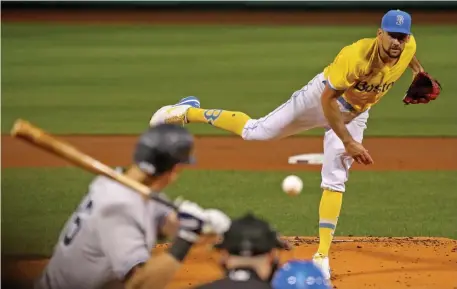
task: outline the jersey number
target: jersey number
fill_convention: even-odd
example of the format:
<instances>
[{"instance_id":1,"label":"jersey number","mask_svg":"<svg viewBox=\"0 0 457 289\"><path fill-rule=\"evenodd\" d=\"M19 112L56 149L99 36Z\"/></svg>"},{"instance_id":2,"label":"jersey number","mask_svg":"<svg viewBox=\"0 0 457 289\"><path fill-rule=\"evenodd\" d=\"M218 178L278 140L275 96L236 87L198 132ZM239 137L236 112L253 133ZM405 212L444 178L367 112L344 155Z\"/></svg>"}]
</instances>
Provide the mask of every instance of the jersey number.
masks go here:
<instances>
[{"instance_id":1,"label":"jersey number","mask_svg":"<svg viewBox=\"0 0 457 289\"><path fill-rule=\"evenodd\" d=\"M66 233L63 240L64 245L66 246L70 245L73 240L79 231L80 231L82 223L82 217L84 214L88 214L91 212L92 206L93 204L91 199L90 199L88 195L83 201L78 209L75 213L73 217L73 221L70 223Z\"/></svg>"}]
</instances>

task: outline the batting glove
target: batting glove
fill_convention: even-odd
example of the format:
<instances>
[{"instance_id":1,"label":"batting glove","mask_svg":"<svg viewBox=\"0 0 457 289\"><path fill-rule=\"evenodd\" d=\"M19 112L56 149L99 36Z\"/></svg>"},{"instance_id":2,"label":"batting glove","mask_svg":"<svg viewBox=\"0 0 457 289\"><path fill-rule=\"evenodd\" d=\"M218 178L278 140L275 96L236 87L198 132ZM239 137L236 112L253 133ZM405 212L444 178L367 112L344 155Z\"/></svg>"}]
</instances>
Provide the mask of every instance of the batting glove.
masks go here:
<instances>
[{"instance_id":1,"label":"batting glove","mask_svg":"<svg viewBox=\"0 0 457 289\"><path fill-rule=\"evenodd\" d=\"M226 214L221 211L217 209L207 209L206 211L205 209L206 219L207 222L205 228L205 233L207 232L216 234L221 235L225 233L225 232L229 230L231 224L231 220Z\"/></svg>"},{"instance_id":2,"label":"batting glove","mask_svg":"<svg viewBox=\"0 0 457 289\"><path fill-rule=\"evenodd\" d=\"M177 214L179 221L178 237L179 237L191 243L195 243L199 238L203 231L204 224L206 223L207 215L205 212L205 210L195 203L188 201L182 201L179 205Z\"/></svg>"}]
</instances>

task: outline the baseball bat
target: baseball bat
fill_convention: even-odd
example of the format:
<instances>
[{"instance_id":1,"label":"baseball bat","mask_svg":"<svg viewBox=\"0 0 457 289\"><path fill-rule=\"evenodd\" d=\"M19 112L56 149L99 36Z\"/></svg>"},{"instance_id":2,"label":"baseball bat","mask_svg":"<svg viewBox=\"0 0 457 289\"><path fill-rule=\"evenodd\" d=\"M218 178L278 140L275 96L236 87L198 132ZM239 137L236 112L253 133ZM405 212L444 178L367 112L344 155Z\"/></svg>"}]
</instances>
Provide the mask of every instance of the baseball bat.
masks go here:
<instances>
[{"instance_id":1,"label":"baseball bat","mask_svg":"<svg viewBox=\"0 0 457 289\"><path fill-rule=\"evenodd\" d=\"M17 119L14 124L11 133L12 136L24 140L29 143L56 155L59 156L84 169L99 175L103 175L128 187L139 193L145 198L150 199L177 210L177 206L160 194L154 192L148 187L132 179L104 164L90 156L82 152L70 144L58 139L27 121L22 119Z\"/></svg>"}]
</instances>

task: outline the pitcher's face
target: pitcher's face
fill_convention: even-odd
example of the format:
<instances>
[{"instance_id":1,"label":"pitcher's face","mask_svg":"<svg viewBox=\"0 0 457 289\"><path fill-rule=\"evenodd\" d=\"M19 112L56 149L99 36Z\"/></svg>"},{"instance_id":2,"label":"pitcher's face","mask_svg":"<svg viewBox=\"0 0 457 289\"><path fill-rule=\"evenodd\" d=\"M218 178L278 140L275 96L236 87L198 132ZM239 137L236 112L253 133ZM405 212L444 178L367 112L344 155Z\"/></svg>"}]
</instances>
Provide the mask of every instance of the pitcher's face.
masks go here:
<instances>
[{"instance_id":1,"label":"pitcher's face","mask_svg":"<svg viewBox=\"0 0 457 289\"><path fill-rule=\"evenodd\" d=\"M393 32L387 32L380 29L378 32L378 37L380 44L381 49L387 54L390 58L395 59L400 57L405 47L405 46L409 39L409 35L401 33Z\"/></svg>"}]
</instances>

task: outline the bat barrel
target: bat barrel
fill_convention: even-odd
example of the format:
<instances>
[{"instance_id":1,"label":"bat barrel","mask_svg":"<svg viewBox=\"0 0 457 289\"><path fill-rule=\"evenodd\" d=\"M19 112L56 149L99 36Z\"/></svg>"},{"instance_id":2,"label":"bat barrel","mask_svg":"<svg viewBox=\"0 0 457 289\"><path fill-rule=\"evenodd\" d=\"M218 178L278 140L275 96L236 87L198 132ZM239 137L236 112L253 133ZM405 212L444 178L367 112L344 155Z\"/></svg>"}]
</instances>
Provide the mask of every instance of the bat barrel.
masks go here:
<instances>
[{"instance_id":1,"label":"bat barrel","mask_svg":"<svg viewBox=\"0 0 457 289\"><path fill-rule=\"evenodd\" d=\"M17 119L14 123L14 124L11 130L10 134L15 137L18 136L22 136L26 135L31 131L33 126L28 122L22 119Z\"/></svg>"}]
</instances>

